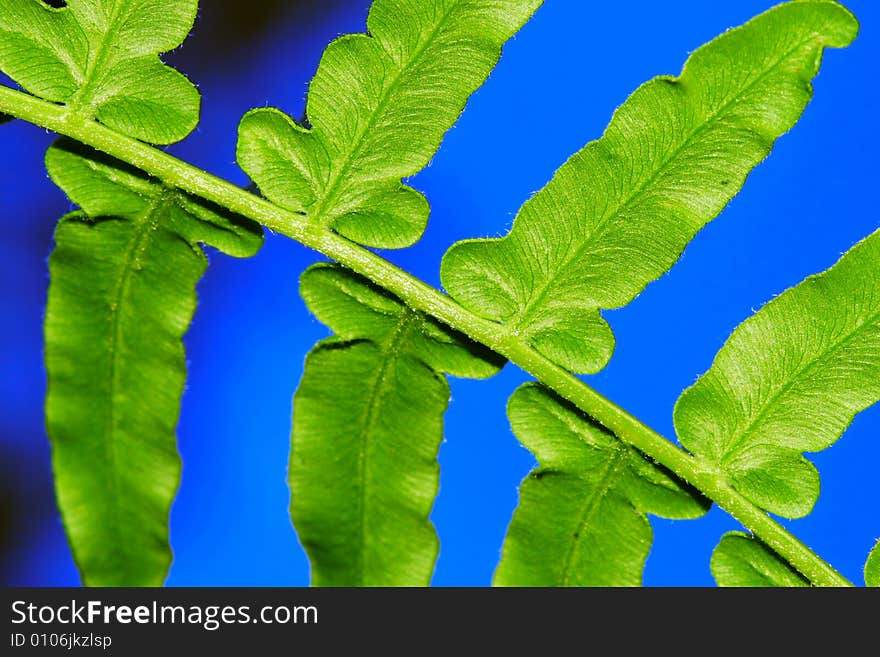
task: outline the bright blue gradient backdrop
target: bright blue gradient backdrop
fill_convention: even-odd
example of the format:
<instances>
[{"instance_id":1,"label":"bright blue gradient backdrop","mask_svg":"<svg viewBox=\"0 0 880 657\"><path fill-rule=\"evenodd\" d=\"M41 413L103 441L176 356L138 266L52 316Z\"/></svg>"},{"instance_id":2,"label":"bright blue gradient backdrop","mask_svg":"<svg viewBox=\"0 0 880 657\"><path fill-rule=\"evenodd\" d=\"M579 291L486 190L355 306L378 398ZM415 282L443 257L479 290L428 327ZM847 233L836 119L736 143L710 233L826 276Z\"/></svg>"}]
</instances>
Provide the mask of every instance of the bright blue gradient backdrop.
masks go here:
<instances>
[{"instance_id":1,"label":"bright blue gradient backdrop","mask_svg":"<svg viewBox=\"0 0 880 657\"><path fill-rule=\"evenodd\" d=\"M852 49L829 52L805 118L751 177L742 195L690 245L681 262L626 309L605 313L618 336L618 349L608 369L588 382L665 435L673 436L672 407L680 392L705 371L730 331L775 294L834 263L841 253L880 225L876 193L880 94L874 76L880 57L880 6L872 0L850 0L864 27ZM168 582L172 585L307 585L309 566L289 521L286 480L291 400L307 350L327 332L307 312L297 293L297 276L319 257L282 237L270 236L260 256L245 262L210 253L212 266L199 288L201 303L186 341L190 373L178 432L184 476L170 519L175 560ZM434 206L428 233L415 248L386 256L436 286L442 252L457 239L505 234L521 202L544 185L564 159L601 134L613 111L639 84L658 74L677 74L689 51L772 5L772 0L708 3L701 0L593 2L550 0L507 48L499 68L472 101L429 168L412 180ZM51 135L17 122L0 128L0 333L0 441L3 549L0 573L6 585L73 585L79 582L53 500L48 443L41 418L45 379L42 363L41 324L53 223L71 207L47 178L41 161ZM227 43L207 27L223 21L205 1L195 35L170 59L199 84L205 102L201 128L172 152L240 184L248 183L233 161L237 121L252 106L274 105L300 117L307 87L325 44L340 34L363 31L369 0L338 1L306 15L296 11L276 19L255 42ZM521 480L533 461L510 433L504 410L509 394L529 377L510 365L489 382L454 381L441 456L442 482L433 517L443 542L434 582L438 585L489 585ZM815 458L824 478L821 498L812 516L789 524L803 540L859 584L864 559L880 532L880 490L875 482L880 453L880 407L862 414L839 444ZM717 508L701 521L652 521L657 539L644 576L648 585L710 585L709 556L720 535L738 525Z\"/></svg>"}]
</instances>

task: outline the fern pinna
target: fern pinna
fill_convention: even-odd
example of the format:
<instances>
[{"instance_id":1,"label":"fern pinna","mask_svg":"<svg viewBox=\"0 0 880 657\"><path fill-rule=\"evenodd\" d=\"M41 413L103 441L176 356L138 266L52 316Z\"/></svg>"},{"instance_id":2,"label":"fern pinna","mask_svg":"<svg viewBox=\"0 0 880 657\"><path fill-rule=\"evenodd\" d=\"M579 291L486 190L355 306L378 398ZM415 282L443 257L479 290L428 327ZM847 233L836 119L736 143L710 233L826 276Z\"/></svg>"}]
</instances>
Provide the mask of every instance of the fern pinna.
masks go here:
<instances>
[{"instance_id":1,"label":"fern pinna","mask_svg":"<svg viewBox=\"0 0 880 657\"><path fill-rule=\"evenodd\" d=\"M50 177L80 209L62 218L56 231L45 325L46 409L59 509L84 583L92 585L161 585L171 563L167 518L181 477L174 435L185 378L184 336L196 307L195 287L207 268L203 244L240 258L258 254L264 228L292 238L330 258L302 273L300 292L309 309L333 333L310 350L294 400L289 471L290 517L311 562L313 585L420 586L431 583L441 539L429 520L439 485L438 455L450 393L447 376L486 379L510 362L536 379L513 392L507 409L512 431L537 461L522 486L493 581L500 586L639 586L653 539L650 516L693 520L717 505L738 519L743 530L720 536L710 567L720 586L848 585L848 581L772 516L796 518L809 514L819 495L819 472L803 453L823 451L839 439L856 415L880 400L880 232L867 236L827 270L782 293L741 324L673 409L677 445L598 393L577 375L598 373L611 361L616 341L604 312L626 306L674 266L696 234L717 217L807 108L825 49L847 47L859 33L855 16L833 0L790 0L693 51L678 77L660 76L639 87L615 112L605 133L562 164L548 184L523 204L506 236L456 242L438 265L443 292L399 269L372 249L402 249L419 242L429 221L430 203L408 180L427 166L475 91L487 80L507 43L543 4L538 0L374 0L365 33L341 37L328 46L309 88L306 116L297 121L279 108L256 108L240 120L236 158L254 185L245 190L155 148L184 139L198 124L200 97L194 84L159 58L183 42L199 12L196 0L70 0L60 9L38 0L0 0L0 69L22 88L0 87L0 117L25 120L62 135L45 156ZM877 549L864 566L867 585L878 585Z\"/></svg>"}]
</instances>

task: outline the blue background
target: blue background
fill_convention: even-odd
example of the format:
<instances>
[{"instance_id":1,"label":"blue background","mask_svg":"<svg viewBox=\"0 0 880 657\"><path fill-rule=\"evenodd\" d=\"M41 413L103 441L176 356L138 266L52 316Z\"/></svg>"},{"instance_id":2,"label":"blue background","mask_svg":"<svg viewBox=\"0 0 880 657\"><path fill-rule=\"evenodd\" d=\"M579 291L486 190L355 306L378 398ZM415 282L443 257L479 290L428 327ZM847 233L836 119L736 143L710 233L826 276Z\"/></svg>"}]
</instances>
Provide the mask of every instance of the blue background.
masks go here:
<instances>
[{"instance_id":1,"label":"blue background","mask_svg":"<svg viewBox=\"0 0 880 657\"><path fill-rule=\"evenodd\" d=\"M870 0L848 2L863 23L862 35L849 50L829 52L805 118L751 177L741 195L688 248L681 262L626 309L606 313L618 337L618 350L606 371L588 379L597 389L666 435L673 435L671 413L676 397L702 373L733 328L778 292L831 265L851 245L878 227L876 156L880 151L876 120L880 96L874 77L880 57L880 4ZM309 315L297 293L297 277L318 256L284 238L270 236L260 256L244 262L211 253L212 268L200 285L200 308L186 340L190 374L178 430L184 477L170 520L175 560L168 581L172 585L307 585L309 566L288 519L287 467L290 405L306 351L327 331ZM415 248L387 256L436 286L442 252L458 238L504 235L519 207L569 155L601 134L613 110L642 82L658 74L677 74L689 51L774 4L771 0L707 3L702 0L593 2L550 0L506 48L501 65L476 95L431 165L411 183L426 193L434 209L427 235ZM19 585L73 585L79 582L54 502L48 444L41 415L46 376L42 364L41 325L53 224L71 206L46 177L41 158L52 136L19 122L0 128L0 468L0 582ZM198 83L204 98L203 124L187 141L172 148L173 153L240 184L248 182L233 161L238 118L253 106L273 105L301 117L307 86L324 46L338 34L363 31L369 0L302 2L205 2L193 37L168 59ZM441 456L442 483L433 516L443 543L434 581L438 585L488 585L521 482L533 460L510 433L504 411L507 396L528 377L510 365L490 382L455 381ZM880 490L875 481L880 457L880 407L863 413L837 445L814 458L822 472L823 494L812 516L788 524L807 543L859 584L865 557L880 533ZM720 535L737 524L717 508L700 521L653 521L657 538L644 575L648 585L710 585L709 556Z\"/></svg>"}]
</instances>

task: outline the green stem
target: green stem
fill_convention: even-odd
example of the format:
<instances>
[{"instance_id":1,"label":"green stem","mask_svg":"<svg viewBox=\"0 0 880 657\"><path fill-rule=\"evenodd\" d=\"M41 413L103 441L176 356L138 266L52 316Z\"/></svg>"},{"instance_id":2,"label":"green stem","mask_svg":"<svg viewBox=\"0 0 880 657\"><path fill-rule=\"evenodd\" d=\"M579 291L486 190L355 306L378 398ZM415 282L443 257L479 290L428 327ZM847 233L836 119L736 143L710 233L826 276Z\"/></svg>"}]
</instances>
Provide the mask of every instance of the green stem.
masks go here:
<instances>
[{"instance_id":1,"label":"green stem","mask_svg":"<svg viewBox=\"0 0 880 657\"><path fill-rule=\"evenodd\" d=\"M739 494L713 465L683 450L604 397L575 376L544 357L501 325L477 316L437 290L362 247L307 220L306 216L289 211L143 143L119 134L91 120L83 120L68 109L0 85L0 111L79 141L142 170L166 184L205 199L258 222L319 252L364 276L395 295L412 308L435 318L502 355L579 408L626 442L688 482L724 509L816 585L842 587L852 584L766 513Z\"/></svg>"}]
</instances>

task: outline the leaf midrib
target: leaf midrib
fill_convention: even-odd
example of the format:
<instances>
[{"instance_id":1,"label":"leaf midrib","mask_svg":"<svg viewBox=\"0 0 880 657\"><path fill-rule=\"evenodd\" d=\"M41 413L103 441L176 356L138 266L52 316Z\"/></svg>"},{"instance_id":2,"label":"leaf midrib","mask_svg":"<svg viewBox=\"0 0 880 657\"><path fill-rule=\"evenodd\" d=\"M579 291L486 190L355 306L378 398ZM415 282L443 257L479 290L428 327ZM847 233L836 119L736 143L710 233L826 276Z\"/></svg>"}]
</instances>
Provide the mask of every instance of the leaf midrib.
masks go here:
<instances>
[{"instance_id":1,"label":"leaf midrib","mask_svg":"<svg viewBox=\"0 0 880 657\"><path fill-rule=\"evenodd\" d=\"M746 426L724 451L720 459L722 463L731 457L736 455L740 449L748 440L755 429L787 391L799 382L804 374L823 364L837 352L842 349L853 340L860 336L863 330L880 322L880 306L875 311L860 319L852 329L844 333L839 340L831 344L818 355L800 367L781 385L775 388L772 394L763 402L759 411L748 422ZM721 454L720 444L716 442L716 454Z\"/></svg>"},{"instance_id":2,"label":"leaf midrib","mask_svg":"<svg viewBox=\"0 0 880 657\"><path fill-rule=\"evenodd\" d=\"M117 169L101 165L89 158L82 157L80 160L89 170L93 174L102 178L112 184L127 190L131 190L142 197L150 197L155 195L156 184L130 173L124 173Z\"/></svg>"},{"instance_id":3,"label":"leaf midrib","mask_svg":"<svg viewBox=\"0 0 880 657\"><path fill-rule=\"evenodd\" d=\"M369 452L372 442L371 438L374 433L380 417L380 408L387 393L390 372L402 353L402 345L408 337L415 318L412 312L406 309L401 314L393 333L380 344L381 364L374 378L365 410L362 419L358 445L357 472L358 490L357 532L359 545L355 555L355 566L356 578L359 586L366 586L365 559L365 548L367 544L366 527L368 489L367 485Z\"/></svg>"},{"instance_id":4,"label":"leaf midrib","mask_svg":"<svg viewBox=\"0 0 880 657\"><path fill-rule=\"evenodd\" d=\"M612 454L606 462L601 471L598 484L592 489L579 511L579 517L577 538L572 538L563 561L560 579L560 586L571 586L570 579L574 558L579 546L581 537L588 528L600 505L616 482L617 478L626 465L627 450L615 446Z\"/></svg>"},{"instance_id":5,"label":"leaf midrib","mask_svg":"<svg viewBox=\"0 0 880 657\"><path fill-rule=\"evenodd\" d=\"M606 228L641 197L653 183L657 181L677 159L695 140L712 126L732 107L744 96L748 94L791 56L810 42L815 40L815 34L799 42L753 80L738 94L716 111L703 123L693 130L651 176L637 186L633 193L597 223L595 229L571 255L562 260L559 266L549 268L548 274L540 286L533 291L530 299L522 310L506 323L514 330L523 330L535 308L540 306L561 272L566 271L576 261L581 259L584 255L606 232ZM673 79L677 84L681 83L683 76ZM649 85L662 78L655 78ZM592 143L601 143L601 139Z\"/></svg>"},{"instance_id":6,"label":"leaf midrib","mask_svg":"<svg viewBox=\"0 0 880 657\"><path fill-rule=\"evenodd\" d=\"M312 222L324 224L329 205L332 214L332 204L339 192L341 182L353 165L356 157L364 147L364 137L371 131L389 103L391 95L408 69L415 65L425 53L434 39L442 30L449 18L460 5L463 0L458 0L450 6L437 23L412 52L409 60L400 64L389 82L383 84L378 104L360 130L358 130L350 148L341 159L342 163L336 173L331 172L323 197L310 217ZM383 54L394 61L382 45L378 42Z\"/></svg>"},{"instance_id":7,"label":"leaf midrib","mask_svg":"<svg viewBox=\"0 0 880 657\"><path fill-rule=\"evenodd\" d=\"M115 4L113 9L107 21L107 30L99 37L95 55L85 71L82 84L69 103L70 108L77 113L82 113L87 107L89 112L89 119L94 118L94 99L89 97L94 90L93 88L98 77L95 73L108 62L111 54L111 46L120 28L119 18L126 3L120 2ZM90 49L93 43L89 39ZM73 21L78 25L79 21Z\"/></svg>"},{"instance_id":8,"label":"leaf midrib","mask_svg":"<svg viewBox=\"0 0 880 657\"><path fill-rule=\"evenodd\" d=\"M119 494L121 487L119 480L119 461L116 436L118 419L116 413L118 392L121 387L119 377L121 356L119 346L123 340L121 319L123 302L129 294L131 283L136 270L134 266L143 256L150 244L150 238L160 222L162 212L167 202L166 194L157 194L134 223L136 227L123 260L122 269L111 296L111 311L112 317L108 348L110 356L109 376L109 402L104 437L104 455L110 465L111 476L109 481L111 488L110 495L113 524L121 537L125 532L120 513L120 502L123 498Z\"/></svg>"}]
</instances>

